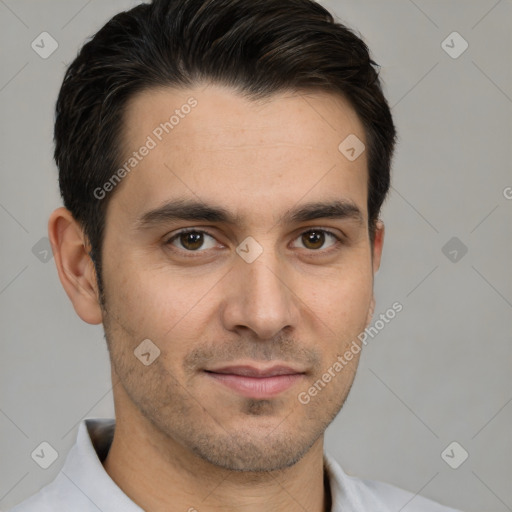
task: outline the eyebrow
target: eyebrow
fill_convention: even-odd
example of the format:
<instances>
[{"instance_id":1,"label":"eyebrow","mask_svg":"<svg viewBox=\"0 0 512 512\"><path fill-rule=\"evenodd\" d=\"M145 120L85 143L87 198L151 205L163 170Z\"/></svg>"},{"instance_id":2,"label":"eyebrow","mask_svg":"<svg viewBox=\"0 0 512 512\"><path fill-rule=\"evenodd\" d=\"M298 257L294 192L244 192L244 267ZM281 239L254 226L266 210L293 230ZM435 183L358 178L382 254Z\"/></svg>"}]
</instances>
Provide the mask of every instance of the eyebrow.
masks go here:
<instances>
[{"instance_id":1,"label":"eyebrow","mask_svg":"<svg viewBox=\"0 0 512 512\"><path fill-rule=\"evenodd\" d=\"M136 221L135 228L140 230L154 227L177 220L209 222L230 225L242 225L242 217L233 213L221 206L207 204L199 201L184 199L176 199L167 202L156 208L143 213ZM278 222L289 224L305 222L324 218L356 221L359 225L365 220L363 214L356 204L348 200L336 200L328 202L310 202L289 210L281 216Z\"/></svg>"}]
</instances>

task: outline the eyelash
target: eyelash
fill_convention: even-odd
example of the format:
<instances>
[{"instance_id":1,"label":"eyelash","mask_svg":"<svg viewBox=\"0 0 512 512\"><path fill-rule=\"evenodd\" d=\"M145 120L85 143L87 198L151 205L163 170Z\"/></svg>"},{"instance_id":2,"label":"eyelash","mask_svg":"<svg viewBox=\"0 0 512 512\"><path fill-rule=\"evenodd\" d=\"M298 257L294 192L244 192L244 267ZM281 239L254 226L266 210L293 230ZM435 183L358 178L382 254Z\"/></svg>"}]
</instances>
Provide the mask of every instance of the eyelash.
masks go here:
<instances>
[{"instance_id":1,"label":"eyelash","mask_svg":"<svg viewBox=\"0 0 512 512\"><path fill-rule=\"evenodd\" d=\"M215 239L215 236L204 230L191 228L187 228L178 232L168 239L166 240L165 245L171 247L173 251L179 252L186 255L185 257L195 258L211 249L191 251L184 249L178 249L171 244L182 235L188 233L194 233L207 235ZM343 238L331 231L326 229L312 227L300 233L295 239L295 240L307 233L314 232L320 232L332 236L336 241L330 248L325 250L317 249L318 250L310 249L312 250L305 249L313 255L317 254L325 256L339 249L339 246L343 244Z\"/></svg>"}]
</instances>

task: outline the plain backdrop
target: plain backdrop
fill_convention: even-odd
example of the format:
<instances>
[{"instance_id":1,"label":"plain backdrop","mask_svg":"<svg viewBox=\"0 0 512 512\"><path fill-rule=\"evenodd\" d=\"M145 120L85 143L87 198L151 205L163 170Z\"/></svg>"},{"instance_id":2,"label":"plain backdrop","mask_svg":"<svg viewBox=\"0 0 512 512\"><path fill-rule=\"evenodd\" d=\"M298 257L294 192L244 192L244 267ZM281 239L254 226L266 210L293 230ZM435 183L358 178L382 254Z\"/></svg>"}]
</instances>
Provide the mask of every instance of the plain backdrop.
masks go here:
<instances>
[{"instance_id":1,"label":"plain backdrop","mask_svg":"<svg viewBox=\"0 0 512 512\"><path fill-rule=\"evenodd\" d=\"M393 186L382 213L386 231L383 260L375 281L376 318L398 300L404 308L365 348L353 389L339 416L326 432L326 449L353 475L386 481L468 512L504 512L512 510L512 279L511 275L512 153L512 2L491 0L338 0L321 2L364 38L378 64L400 137L393 168ZM47 253L47 219L52 210L61 205L52 153L53 110L64 72L82 44L114 14L137 4L133 1L67 0L0 0L0 30L1 181L0 194L1 257L0 276L1 353L0 362L0 508L6 509L33 493L55 477L75 439L78 423L85 417L113 417L113 407L108 356L101 326L88 326L78 318L60 285L51 253ZM36 465L30 454L45 440L60 454L54 464L45 470ZM59 46L45 59L30 46L47 31ZM460 462L466 451L469 457L455 470L447 464ZM453 442L447 457L440 454Z\"/></svg>"}]
</instances>

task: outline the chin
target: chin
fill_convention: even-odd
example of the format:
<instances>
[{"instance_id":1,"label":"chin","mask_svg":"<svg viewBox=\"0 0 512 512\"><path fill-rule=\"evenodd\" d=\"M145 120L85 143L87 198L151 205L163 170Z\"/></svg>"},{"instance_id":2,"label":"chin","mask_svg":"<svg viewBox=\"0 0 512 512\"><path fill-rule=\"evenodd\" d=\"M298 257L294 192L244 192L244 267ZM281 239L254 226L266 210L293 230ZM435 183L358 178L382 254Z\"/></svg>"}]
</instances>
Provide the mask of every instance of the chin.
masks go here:
<instances>
[{"instance_id":1,"label":"chin","mask_svg":"<svg viewBox=\"0 0 512 512\"><path fill-rule=\"evenodd\" d=\"M220 436L216 439L211 436L206 436L192 448L194 453L204 460L215 466L231 471L248 472L268 472L282 470L296 464L309 450L320 436L321 434L308 436L289 433L285 436L268 434L257 440L254 435L249 432L230 435L224 438Z\"/></svg>"}]
</instances>

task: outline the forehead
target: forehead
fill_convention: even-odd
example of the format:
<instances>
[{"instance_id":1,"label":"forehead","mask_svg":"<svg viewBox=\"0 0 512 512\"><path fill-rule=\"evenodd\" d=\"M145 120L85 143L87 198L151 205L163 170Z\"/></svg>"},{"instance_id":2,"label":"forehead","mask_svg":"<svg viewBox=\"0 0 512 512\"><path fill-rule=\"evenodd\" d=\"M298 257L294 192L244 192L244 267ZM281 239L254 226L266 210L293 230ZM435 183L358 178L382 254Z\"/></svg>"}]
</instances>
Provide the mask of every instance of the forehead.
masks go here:
<instances>
[{"instance_id":1,"label":"forehead","mask_svg":"<svg viewBox=\"0 0 512 512\"><path fill-rule=\"evenodd\" d=\"M362 144L366 144L364 128L350 103L340 96L327 93L283 92L258 101L248 99L229 88L210 85L205 87L183 90L164 88L147 90L133 97L126 106L122 139L122 163L127 171L112 200L114 211L117 203L132 220L142 211L176 198L187 198L229 206L240 219L256 211L262 219L265 212L274 219L281 216L283 211L302 200L306 202L346 199L352 201L366 214L367 180L367 160L365 151L353 162L338 148L347 137L357 137Z\"/></svg>"}]
</instances>

